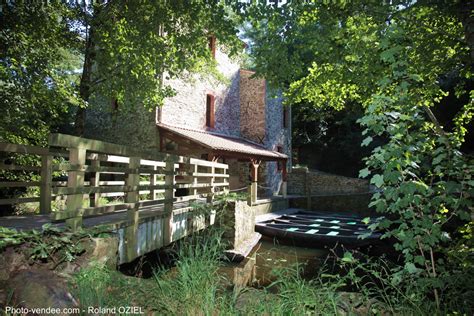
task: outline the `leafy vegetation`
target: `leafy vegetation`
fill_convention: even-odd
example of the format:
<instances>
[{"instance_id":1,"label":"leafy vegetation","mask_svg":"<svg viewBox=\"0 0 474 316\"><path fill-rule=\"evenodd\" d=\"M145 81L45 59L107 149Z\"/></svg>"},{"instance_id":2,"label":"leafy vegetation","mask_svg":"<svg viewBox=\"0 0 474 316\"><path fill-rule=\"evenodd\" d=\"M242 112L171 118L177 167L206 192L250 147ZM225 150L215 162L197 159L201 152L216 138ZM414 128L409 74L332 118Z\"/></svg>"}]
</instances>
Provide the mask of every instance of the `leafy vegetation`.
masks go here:
<instances>
[{"instance_id":1,"label":"leafy vegetation","mask_svg":"<svg viewBox=\"0 0 474 316\"><path fill-rule=\"evenodd\" d=\"M63 262L72 262L77 256L82 254L85 250L83 246L83 240L94 237L105 236L110 230L99 226L86 230L82 230L76 233L67 232L62 229L45 223L40 231L34 229L30 231L20 231L3 227L0 227L0 251L3 251L5 247L16 245L26 245L27 256L32 263L37 262L42 262L51 263L53 269Z\"/></svg>"},{"instance_id":2,"label":"leafy vegetation","mask_svg":"<svg viewBox=\"0 0 474 316\"><path fill-rule=\"evenodd\" d=\"M253 29L255 67L260 74L285 89L288 102L294 104L312 104L316 108L349 109L358 104L364 111L359 120L364 138L360 145L374 147L359 176L370 178L371 183L383 191L374 194L371 205L387 216L380 226L389 230L385 237L394 239L396 248L402 255L404 264L391 267L389 277L395 277L400 287L419 298L415 304L425 300L433 300L439 312L449 305L451 298L463 291L472 295L469 285L464 282L474 266L474 254L472 250L472 233L465 226L471 219L474 188L472 178L474 166L472 158L462 152L471 120L473 116L473 93L471 89L473 41L472 32L472 4L464 5L462 1L444 2L342 2L292 2L277 6L258 4L251 5L248 9ZM448 109L439 108L450 92L454 97ZM448 128L442 126L434 112L441 113Z\"/></svg>"}]
</instances>

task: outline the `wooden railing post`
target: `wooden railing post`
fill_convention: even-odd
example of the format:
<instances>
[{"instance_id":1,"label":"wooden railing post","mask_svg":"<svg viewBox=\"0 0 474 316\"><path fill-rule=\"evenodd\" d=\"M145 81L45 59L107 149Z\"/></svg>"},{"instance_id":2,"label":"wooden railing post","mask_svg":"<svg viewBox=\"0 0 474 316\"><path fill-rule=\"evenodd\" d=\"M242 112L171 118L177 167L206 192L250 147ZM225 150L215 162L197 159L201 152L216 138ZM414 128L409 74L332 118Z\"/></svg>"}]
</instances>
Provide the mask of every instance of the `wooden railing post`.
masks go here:
<instances>
[{"instance_id":1,"label":"wooden railing post","mask_svg":"<svg viewBox=\"0 0 474 316\"><path fill-rule=\"evenodd\" d=\"M68 188L84 188L84 173L83 169L85 164L86 158L86 148L69 148L69 162L72 166L77 167L77 171L69 171L67 184ZM66 201L66 211L75 212L82 208L83 197L83 193L76 193L78 194L68 195ZM66 222L67 226L73 231L79 230L82 226L82 217L79 213L78 216L67 219Z\"/></svg>"},{"instance_id":2,"label":"wooden railing post","mask_svg":"<svg viewBox=\"0 0 474 316\"><path fill-rule=\"evenodd\" d=\"M210 188L210 192L208 196L207 197L207 203L212 203L214 198L215 190L214 184L215 180L215 177L213 176L209 178ZM211 168L211 172L214 176L215 172L215 168L214 164Z\"/></svg>"},{"instance_id":3,"label":"wooden railing post","mask_svg":"<svg viewBox=\"0 0 474 316\"><path fill-rule=\"evenodd\" d=\"M157 174L153 173L151 174L150 175L150 186L155 186L157 183ZM155 200L157 196L157 191L155 188L151 188L150 190L150 194L151 200ZM153 171L155 171L157 170L157 166L153 166Z\"/></svg>"},{"instance_id":4,"label":"wooden railing post","mask_svg":"<svg viewBox=\"0 0 474 316\"><path fill-rule=\"evenodd\" d=\"M190 162L190 168L189 168L191 173L193 174L192 179L192 185L194 186L196 186L189 191L193 193L191 194L195 196L198 194L198 188L196 187L198 183L198 176L197 178L194 174L198 173L198 165L196 164L191 164Z\"/></svg>"},{"instance_id":5,"label":"wooden railing post","mask_svg":"<svg viewBox=\"0 0 474 316\"><path fill-rule=\"evenodd\" d=\"M52 182L52 161L53 159L51 155L47 154L42 156L41 163L41 174L40 197L40 214L47 214L51 213L51 206L52 194L51 190Z\"/></svg>"},{"instance_id":6,"label":"wooden railing post","mask_svg":"<svg viewBox=\"0 0 474 316\"><path fill-rule=\"evenodd\" d=\"M130 157L128 167L130 170L126 178L126 186L136 188L132 191L126 192L125 199L127 203L132 203L132 206L128 207L127 212L127 218L128 224L126 230L125 245L126 243L127 254L135 254L135 247L137 240L137 235L139 219L139 177L140 157Z\"/></svg>"},{"instance_id":7,"label":"wooden railing post","mask_svg":"<svg viewBox=\"0 0 474 316\"><path fill-rule=\"evenodd\" d=\"M175 181L175 171L174 173L175 167L174 168L175 162L171 159L166 160L165 173L165 191L164 196L165 200L164 205L164 210L167 215L166 215L164 223L163 231L164 241L164 245L168 245L172 241L172 237L173 209L174 189Z\"/></svg>"},{"instance_id":8,"label":"wooden railing post","mask_svg":"<svg viewBox=\"0 0 474 316\"><path fill-rule=\"evenodd\" d=\"M100 193L94 193L90 195L90 207L98 207L100 203ZM90 180L90 186L93 187L99 187L100 185L100 172L94 172L93 175ZM94 154L92 162L91 160L91 166L96 168L100 167L100 163L99 156L98 154Z\"/></svg>"}]
</instances>

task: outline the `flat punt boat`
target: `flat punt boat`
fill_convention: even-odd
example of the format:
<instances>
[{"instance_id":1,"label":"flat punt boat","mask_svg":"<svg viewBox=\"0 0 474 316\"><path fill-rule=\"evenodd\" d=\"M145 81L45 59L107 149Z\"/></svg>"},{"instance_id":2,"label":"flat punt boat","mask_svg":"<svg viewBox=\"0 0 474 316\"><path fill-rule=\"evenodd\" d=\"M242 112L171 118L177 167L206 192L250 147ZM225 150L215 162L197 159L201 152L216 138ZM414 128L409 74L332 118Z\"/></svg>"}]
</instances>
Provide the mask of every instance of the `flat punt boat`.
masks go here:
<instances>
[{"instance_id":1,"label":"flat punt boat","mask_svg":"<svg viewBox=\"0 0 474 316\"><path fill-rule=\"evenodd\" d=\"M257 223L255 227L255 230L265 236L277 239L286 242L290 241L296 246L300 245L313 247L330 246L341 244L347 247L359 247L377 243L382 235L382 232L375 232L369 229L369 225L377 222L381 218L371 218L367 220L353 216L325 213L299 212L291 215L285 215L269 220Z\"/></svg>"}]
</instances>

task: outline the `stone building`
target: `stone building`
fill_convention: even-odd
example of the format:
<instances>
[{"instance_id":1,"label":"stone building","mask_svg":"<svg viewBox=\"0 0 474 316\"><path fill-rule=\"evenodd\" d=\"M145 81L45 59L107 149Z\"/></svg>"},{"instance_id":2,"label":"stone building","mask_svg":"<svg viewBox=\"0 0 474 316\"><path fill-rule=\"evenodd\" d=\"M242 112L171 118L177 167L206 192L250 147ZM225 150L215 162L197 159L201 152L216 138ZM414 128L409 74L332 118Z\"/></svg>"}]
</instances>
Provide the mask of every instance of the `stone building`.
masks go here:
<instances>
[{"instance_id":1,"label":"stone building","mask_svg":"<svg viewBox=\"0 0 474 316\"><path fill-rule=\"evenodd\" d=\"M200 74L187 74L181 78L165 80L165 84L171 86L176 92L176 96L166 99L163 106L156 109L155 114L142 110L132 113L98 114L88 115L86 130L96 139L98 134L103 140L126 139L125 144L151 148L158 148L162 151L182 155L221 161L229 164L230 181L230 190L242 189L258 176L258 188L259 196L268 196L280 193L282 182L290 165L291 141L291 109L282 106L282 96L280 92L271 90L264 79L253 77L254 72L240 68L238 61L232 59L221 49L215 46L215 40L210 39L210 48L217 63L217 69L222 76L218 79ZM101 126L99 131L96 126Z\"/></svg>"}]
</instances>

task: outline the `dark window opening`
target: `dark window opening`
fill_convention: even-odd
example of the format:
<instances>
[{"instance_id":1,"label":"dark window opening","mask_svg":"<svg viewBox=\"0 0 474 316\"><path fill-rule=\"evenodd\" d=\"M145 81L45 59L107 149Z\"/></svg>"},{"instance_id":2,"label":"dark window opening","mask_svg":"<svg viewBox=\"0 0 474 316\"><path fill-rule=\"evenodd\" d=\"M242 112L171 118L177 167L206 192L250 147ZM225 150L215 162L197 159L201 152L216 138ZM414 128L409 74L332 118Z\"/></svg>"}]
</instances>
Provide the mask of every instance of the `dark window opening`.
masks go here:
<instances>
[{"instance_id":1,"label":"dark window opening","mask_svg":"<svg viewBox=\"0 0 474 316\"><path fill-rule=\"evenodd\" d=\"M283 169L283 164L284 162L280 160L278 160L277 165L277 169L278 171L282 171ZM282 153L283 153L283 147L281 146L277 146L277 152Z\"/></svg>"},{"instance_id":2,"label":"dark window opening","mask_svg":"<svg viewBox=\"0 0 474 316\"><path fill-rule=\"evenodd\" d=\"M208 46L211 52L212 58L215 58L216 46L216 37L214 36L209 36L208 39Z\"/></svg>"},{"instance_id":3,"label":"dark window opening","mask_svg":"<svg viewBox=\"0 0 474 316\"><path fill-rule=\"evenodd\" d=\"M284 107L283 110L283 128L287 128L288 126L289 115L289 111L288 107Z\"/></svg>"},{"instance_id":4,"label":"dark window opening","mask_svg":"<svg viewBox=\"0 0 474 316\"><path fill-rule=\"evenodd\" d=\"M207 94L206 97L206 126L210 128L214 128L215 123L214 110L214 96L210 94Z\"/></svg>"}]
</instances>

